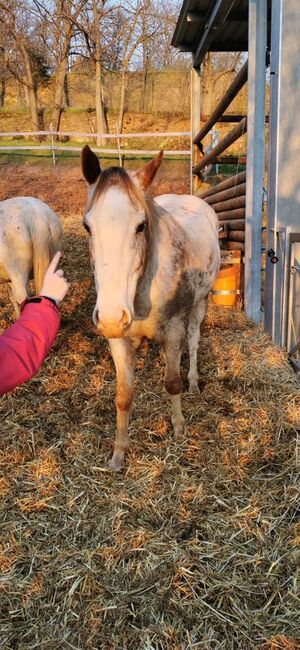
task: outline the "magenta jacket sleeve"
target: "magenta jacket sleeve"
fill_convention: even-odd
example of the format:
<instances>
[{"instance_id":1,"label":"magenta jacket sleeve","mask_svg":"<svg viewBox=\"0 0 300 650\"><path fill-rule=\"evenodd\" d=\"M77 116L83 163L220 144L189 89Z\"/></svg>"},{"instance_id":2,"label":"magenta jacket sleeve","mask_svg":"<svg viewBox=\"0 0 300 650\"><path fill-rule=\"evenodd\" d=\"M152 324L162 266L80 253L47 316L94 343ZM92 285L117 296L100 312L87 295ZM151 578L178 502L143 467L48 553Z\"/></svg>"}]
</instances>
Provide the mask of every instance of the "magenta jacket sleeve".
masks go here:
<instances>
[{"instance_id":1,"label":"magenta jacket sleeve","mask_svg":"<svg viewBox=\"0 0 300 650\"><path fill-rule=\"evenodd\" d=\"M17 321L0 336L0 396L29 379L38 371L56 336L59 327L60 321L59 311L55 305L45 298L38 297L36 302L23 303L21 315Z\"/></svg>"}]
</instances>

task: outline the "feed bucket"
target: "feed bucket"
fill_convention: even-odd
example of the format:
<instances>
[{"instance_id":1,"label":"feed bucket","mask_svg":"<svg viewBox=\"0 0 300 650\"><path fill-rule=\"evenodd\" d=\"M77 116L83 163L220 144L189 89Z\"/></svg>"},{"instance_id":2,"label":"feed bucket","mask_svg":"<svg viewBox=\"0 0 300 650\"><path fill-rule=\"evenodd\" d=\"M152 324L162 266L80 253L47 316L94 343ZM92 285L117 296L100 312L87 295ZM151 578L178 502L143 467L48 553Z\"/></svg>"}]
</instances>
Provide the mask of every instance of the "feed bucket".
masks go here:
<instances>
[{"instance_id":1,"label":"feed bucket","mask_svg":"<svg viewBox=\"0 0 300 650\"><path fill-rule=\"evenodd\" d=\"M240 293L238 289L239 275L239 265L235 264L220 269L212 288L212 300L214 304L220 305L226 307L232 307L236 305L237 297Z\"/></svg>"}]
</instances>

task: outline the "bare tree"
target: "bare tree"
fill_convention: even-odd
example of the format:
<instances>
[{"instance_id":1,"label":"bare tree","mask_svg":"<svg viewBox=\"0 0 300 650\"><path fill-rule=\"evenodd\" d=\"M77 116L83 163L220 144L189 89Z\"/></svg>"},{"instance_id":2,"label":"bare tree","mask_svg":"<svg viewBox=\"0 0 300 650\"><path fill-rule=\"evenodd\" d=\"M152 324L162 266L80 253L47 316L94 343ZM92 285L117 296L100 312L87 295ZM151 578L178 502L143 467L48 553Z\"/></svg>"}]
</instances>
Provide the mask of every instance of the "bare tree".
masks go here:
<instances>
[{"instance_id":1,"label":"bare tree","mask_svg":"<svg viewBox=\"0 0 300 650\"><path fill-rule=\"evenodd\" d=\"M96 142L98 146L105 146L105 140L98 134L104 134L108 133L108 126L106 116L106 109L104 100L103 77L103 51L106 43L104 43L103 32L105 33L105 25L103 29L102 27L108 15L112 12L112 8L106 0L89 0L85 10L78 19L77 25L81 31L84 37L89 58L93 66L95 78L95 100L96 122L95 126L97 135Z\"/></svg>"},{"instance_id":2,"label":"bare tree","mask_svg":"<svg viewBox=\"0 0 300 650\"><path fill-rule=\"evenodd\" d=\"M120 132L122 133L125 105L128 72L131 64L134 68L133 56L140 58L142 52L146 60L149 55L149 49L147 49L147 43L154 39L155 35L158 36L162 28L161 23L154 18L153 6L150 0L127 0L127 2L122 4L122 11L120 25L119 38L122 43L121 70L120 68L121 83L118 126Z\"/></svg>"},{"instance_id":3,"label":"bare tree","mask_svg":"<svg viewBox=\"0 0 300 650\"><path fill-rule=\"evenodd\" d=\"M17 81L24 86L30 113L31 121L33 130L38 131L41 127L37 96L39 72L39 54L35 36L35 25L30 19L26 4L13 0L9 0L4 3L2 0L0 2L0 21L1 31L5 36L4 42L2 41L7 68Z\"/></svg>"},{"instance_id":4,"label":"bare tree","mask_svg":"<svg viewBox=\"0 0 300 650\"><path fill-rule=\"evenodd\" d=\"M43 24L48 26L48 33L46 39L52 61L55 81L54 90L54 104L51 118L55 130L59 132L62 113L66 96L68 94L66 77L68 69L69 58L72 53L72 39L74 39L78 17L85 7L87 0L52 0L53 4L47 0L33 0L36 12L41 18Z\"/></svg>"}]
</instances>

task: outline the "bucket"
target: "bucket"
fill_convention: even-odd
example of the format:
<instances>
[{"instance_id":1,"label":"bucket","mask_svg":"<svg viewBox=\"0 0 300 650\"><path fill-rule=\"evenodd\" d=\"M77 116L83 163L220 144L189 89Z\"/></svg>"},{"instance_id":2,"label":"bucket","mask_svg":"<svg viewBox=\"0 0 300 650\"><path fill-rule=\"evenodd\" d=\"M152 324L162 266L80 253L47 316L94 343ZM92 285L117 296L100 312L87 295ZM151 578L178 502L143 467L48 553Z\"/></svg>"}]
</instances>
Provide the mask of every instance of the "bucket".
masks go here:
<instances>
[{"instance_id":1,"label":"bucket","mask_svg":"<svg viewBox=\"0 0 300 650\"><path fill-rule=\"evenodd\" d=\"M214 304L226 307L232 307L236 304L239 293L238 287L239 275L239 267L237 264L231 265L221 269L218 274L212 288L212 300Z\"/></svg>"}]
</instances>

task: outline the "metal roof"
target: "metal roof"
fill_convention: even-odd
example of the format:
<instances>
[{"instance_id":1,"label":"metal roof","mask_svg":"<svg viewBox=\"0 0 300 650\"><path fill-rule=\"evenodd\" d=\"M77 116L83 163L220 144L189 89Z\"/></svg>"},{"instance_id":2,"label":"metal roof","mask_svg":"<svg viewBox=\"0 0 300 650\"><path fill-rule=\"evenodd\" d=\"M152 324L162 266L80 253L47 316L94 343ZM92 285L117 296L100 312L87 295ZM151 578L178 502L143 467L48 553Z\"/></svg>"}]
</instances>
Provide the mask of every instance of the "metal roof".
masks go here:
<instances>
[{"instance_id":1,"label":"metal roof","mask_svg":"<svg viewBox=\"0 0 300 650\"><path fill-rule=\"evenodd\" d=\"M193 53L193 66L198 67L202 62L205 55L208 51L228 51L233 52L248 51L248 0L184 0L172 40L172 45L182 51ZM271 6L272 0L268 0L268 45L270 40Z\"/></svg>"}]
</instances>

